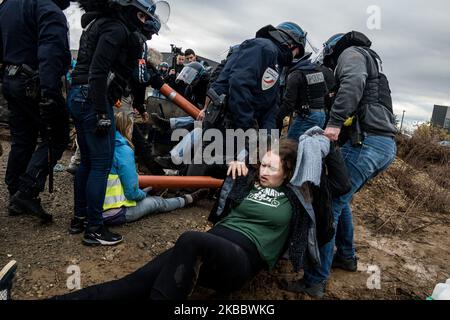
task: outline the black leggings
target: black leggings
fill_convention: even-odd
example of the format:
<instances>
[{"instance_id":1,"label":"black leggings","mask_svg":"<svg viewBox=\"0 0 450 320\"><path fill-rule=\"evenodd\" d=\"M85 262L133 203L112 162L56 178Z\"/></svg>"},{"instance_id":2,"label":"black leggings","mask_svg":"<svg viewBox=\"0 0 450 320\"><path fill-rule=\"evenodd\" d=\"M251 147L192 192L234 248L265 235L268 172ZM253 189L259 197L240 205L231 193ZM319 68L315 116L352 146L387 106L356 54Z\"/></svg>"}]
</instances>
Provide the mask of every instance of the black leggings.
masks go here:
<instances>
[{"instance_id":1,"label":"black leggings","mask_svg":"<svg viewBox=\"0 0 450 320\"><path fill-rule=\"evenodd\" d=\"M201 232L186 232L180 236L174 247L161 254L141 268L121 279L89 287L73 293L57 297L54 299L73 300L111 300L118 299L125 300L129 299L176 300L186 299L192 292L196 284L224 293L230 293L239 289L255 276L264 266L255 246L244 235L226 228L214 228L207 233Z\"/></svg>"}]
</instances>

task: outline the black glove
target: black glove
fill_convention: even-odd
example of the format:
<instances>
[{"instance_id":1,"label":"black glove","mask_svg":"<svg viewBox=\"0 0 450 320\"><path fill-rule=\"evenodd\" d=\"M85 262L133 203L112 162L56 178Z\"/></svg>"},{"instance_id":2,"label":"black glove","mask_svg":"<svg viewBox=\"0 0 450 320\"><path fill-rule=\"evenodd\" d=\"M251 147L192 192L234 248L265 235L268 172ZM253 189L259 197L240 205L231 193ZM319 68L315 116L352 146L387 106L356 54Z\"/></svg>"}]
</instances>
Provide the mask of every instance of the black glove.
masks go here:
<instances>
[{"instance_id":1,"label":"black glove","mask_svg":"<svg viewBox=\"0 0 450 320\"><path fill-rule=\"evenodd\" d=\"M96 134L100 135L104 135L108 134L112 126L112 122L108 117L106 114L97 114L96 133Z\"/></svg>"},{"instance_id":2,"label":"black glove","mask_svg":"<svg viewBox=\"0 0 450 320\"><path fill-rule=\"evenodd\" d=\"M149 80L148 84L149 83L151 87L157 90L160 90L163 85L165 84L162 77L156 69L152 66L148 68Z\"/></svg>"},{"instance_id":3,"label":"black glove","mask_svg":"<svg viewBox=\"0 0 450 320\"><path fill-rule=\"evenodd\" d=\"M54 122L58 116L58 105L57 101L51 98L45 98L44 96L39 104L40 111L40 115L42 120L46 125L50 125L54 123Z\"/></svg>"}]
</instances>

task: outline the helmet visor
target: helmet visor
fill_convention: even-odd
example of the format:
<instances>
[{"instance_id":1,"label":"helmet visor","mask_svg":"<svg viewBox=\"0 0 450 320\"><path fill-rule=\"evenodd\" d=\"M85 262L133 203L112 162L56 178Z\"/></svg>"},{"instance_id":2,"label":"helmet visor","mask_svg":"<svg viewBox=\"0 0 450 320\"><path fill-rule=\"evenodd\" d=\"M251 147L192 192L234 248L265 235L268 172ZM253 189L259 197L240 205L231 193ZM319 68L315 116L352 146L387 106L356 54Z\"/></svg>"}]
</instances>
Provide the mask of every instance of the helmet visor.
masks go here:
<instances>
[{"instance_id":1,"label":"helmet visor","mask_svg":"<svg viewBox=\"0 0 450 320\"><path fill-rule=\"evenodd\" d=\"M196 69L189 66L185 66L182 70L178 76L176 80L178 81L182 81L189 85L191 85L194 81L199 73L200 72Z\"/></svg>"},{"instance_id":2,"label":"helmet visor","mask_svg":"<svg viewBox=\"0 0 450 320\"><path fill-rule=\"evenodd\" d=\"M137 1L143 8L147 8L146 13L150 16L154 18L158 19L161 24L166 24L168 21L170 17L170 6L168 2L164 1L159 1L155 2L151 0L137 0Z\"/></svg>"}]
</instances>

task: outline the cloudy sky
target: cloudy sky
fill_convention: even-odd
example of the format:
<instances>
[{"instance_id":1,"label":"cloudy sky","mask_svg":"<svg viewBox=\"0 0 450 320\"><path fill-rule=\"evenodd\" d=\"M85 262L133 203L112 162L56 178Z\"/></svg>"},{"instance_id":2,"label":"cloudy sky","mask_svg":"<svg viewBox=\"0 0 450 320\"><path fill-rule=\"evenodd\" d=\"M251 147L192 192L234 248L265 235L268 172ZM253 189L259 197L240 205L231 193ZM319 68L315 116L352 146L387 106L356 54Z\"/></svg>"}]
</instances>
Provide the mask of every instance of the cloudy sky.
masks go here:
<instances>
[{"instance_id":1,"label":"cloudy sky","mask_svg":"<svg viewBox=\"0 0 450 320\"><path fill-rule=\"evenodd\" d=\"M198 54L217 61L221 60L230 46L251 38L260 27L269 24L276 25L283 21L292 21L297 23L307 31L317 48L332 35L336 33L357 30L366 34L373 41L373 49L378 52L383 60L384 70L390 80L394 103L395 113L401 117L402 111L406 111L405 118L408 123L431 120L433 104L450 105L450 2L443 0L369 0L315 0L311 1L291 0L170 0L171 14L168 24L169 29L162 32L149 43L156 49L165 52L169 51L171 43L183 48L193 48ZM68 19L71 26L71 46L76 49L81 30L79 23L79 9L72 7L67 10Z\"/></svg>"}]
</instances>

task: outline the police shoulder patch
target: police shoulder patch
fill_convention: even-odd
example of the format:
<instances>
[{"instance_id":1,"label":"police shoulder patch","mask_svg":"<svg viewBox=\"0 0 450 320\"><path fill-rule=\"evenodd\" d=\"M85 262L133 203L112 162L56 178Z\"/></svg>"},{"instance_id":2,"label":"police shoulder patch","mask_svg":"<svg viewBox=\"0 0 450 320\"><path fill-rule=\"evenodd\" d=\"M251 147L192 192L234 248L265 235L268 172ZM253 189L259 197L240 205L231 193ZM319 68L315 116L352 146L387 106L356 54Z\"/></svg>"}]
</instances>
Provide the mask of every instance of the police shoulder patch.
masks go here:
<instances>
[{"instance_id":1,"label":"police shoulder patch","mask_svg":"<svg viewBox=\"0 0 450 320\"><path fill-rule=\"evenodd\" d=\"M269 67L265 70L265 71L262 78L262 90L264 90L265 91L270 89L275 85L279 78L279 73L275 70Z\"/></svg>"}]
</instances>

